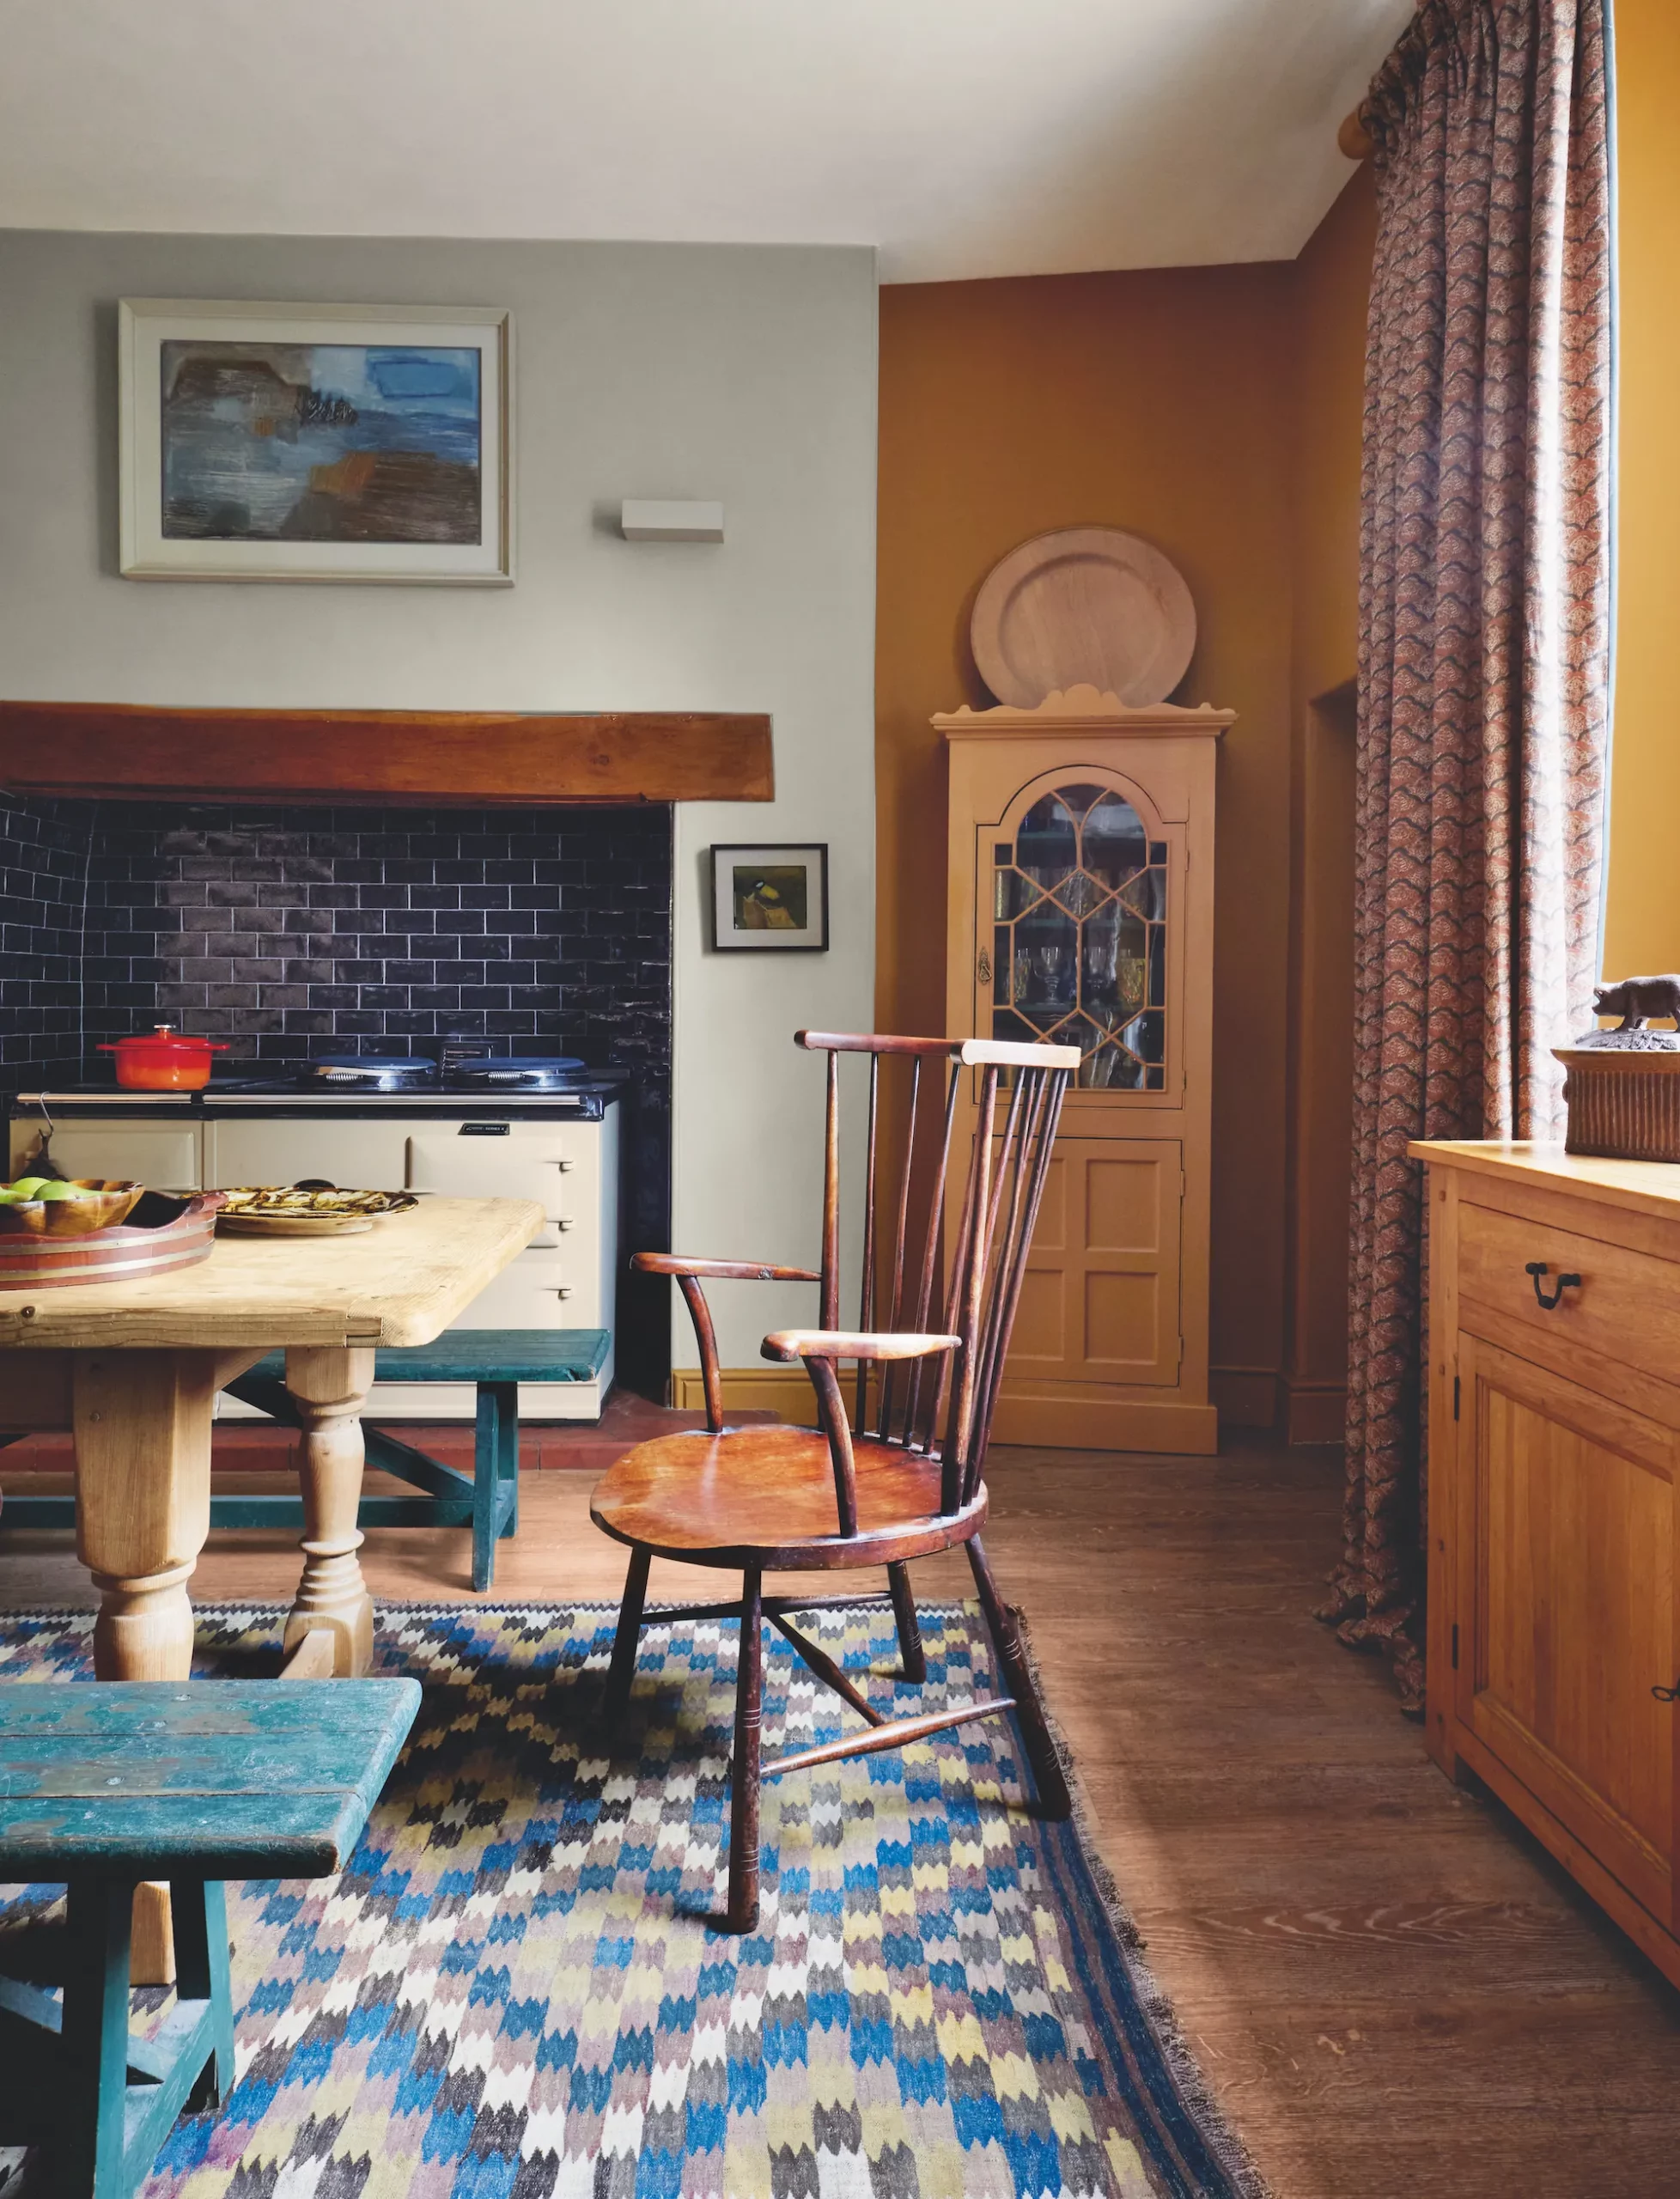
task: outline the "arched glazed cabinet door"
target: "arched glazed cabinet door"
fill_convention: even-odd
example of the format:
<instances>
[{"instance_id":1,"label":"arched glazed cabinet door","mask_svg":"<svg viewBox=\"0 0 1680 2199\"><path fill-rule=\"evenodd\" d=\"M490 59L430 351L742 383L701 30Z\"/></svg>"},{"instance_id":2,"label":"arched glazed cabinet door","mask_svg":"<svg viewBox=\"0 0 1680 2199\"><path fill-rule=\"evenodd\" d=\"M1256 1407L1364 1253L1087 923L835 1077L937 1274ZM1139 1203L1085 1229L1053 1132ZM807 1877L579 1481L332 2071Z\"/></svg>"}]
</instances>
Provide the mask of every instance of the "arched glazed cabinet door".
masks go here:
<instances>
[{"instance_id":1,"label":"arched glazed cabinet door","mask_svg":"<svg viewBox=\"0 0 1680 2199\"><path fill-rule=\"evenodd\" d=\"M1169 1094L1183 1077L1172 990L1178 956L1175 936L1176 874L1183 854L1140 789L1117 774L1085 766L1032 782L1008 807L997 827L980 826L976 851L976 1030L995 1039L1079 1045L1082 1058L1076 1082L1080 1093Z\"/></svg>"},{"instance_id":2,"label":"arched glazed cabinet door","mask_svg":"<svg viewBox=\"0 0 1680 2199\"><path fill-rule=\"evenodd\" d=\"M1076 1044L1081 1064L1062 1113L1055 1159L1036 1228L995 1427L998 1441L1209 1453L1217 1447L1217 1418L1208 1398L1208 1267L1214 782L1218 746L1233 713L1164 704L1130 710L1089 690L1071 690L1031 710L1000 707L936 717L949 753L947 1030L956 1035ZM964 1081L958 1136L972 1136L978 1075Z\"/></svg>"}]
</instances>

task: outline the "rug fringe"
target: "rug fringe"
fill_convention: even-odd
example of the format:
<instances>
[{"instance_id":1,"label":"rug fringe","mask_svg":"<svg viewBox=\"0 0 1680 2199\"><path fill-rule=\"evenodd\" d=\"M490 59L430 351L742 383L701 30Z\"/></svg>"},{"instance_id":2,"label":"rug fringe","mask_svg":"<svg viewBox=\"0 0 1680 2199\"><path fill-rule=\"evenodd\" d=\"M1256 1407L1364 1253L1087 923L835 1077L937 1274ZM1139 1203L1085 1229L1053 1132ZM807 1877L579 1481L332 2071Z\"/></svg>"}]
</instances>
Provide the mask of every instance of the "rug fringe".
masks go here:
<instances>
[{"instance_id":1,"label":"rug fringe","mask_svg":"<svg viewBox=\"0 0 1680 2199\"><path fill-rule=\"evenodd\" d=\"M1095 1816L1072 1749L1049 1703L1028 1619L1020 1606L1012 1605L1022 1648L1071 1798L1073 1827L1084 1864L1118 1943L1140 2006L1150 2025L1175 2084L1240 2199L1278 2199L1214 2092L1185 2036L1174 2006L1145 1958L1147 1942L1098 1846Z\"/></svg>"}]
</instances>

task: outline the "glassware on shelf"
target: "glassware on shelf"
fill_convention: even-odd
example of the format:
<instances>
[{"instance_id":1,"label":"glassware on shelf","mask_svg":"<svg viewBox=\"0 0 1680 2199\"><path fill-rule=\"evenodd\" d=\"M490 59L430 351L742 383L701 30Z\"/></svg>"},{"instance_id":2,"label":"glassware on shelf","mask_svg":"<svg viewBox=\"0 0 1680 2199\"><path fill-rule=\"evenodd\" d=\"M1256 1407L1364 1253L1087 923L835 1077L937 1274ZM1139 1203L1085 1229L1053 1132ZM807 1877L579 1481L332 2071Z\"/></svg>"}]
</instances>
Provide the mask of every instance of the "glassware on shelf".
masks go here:
<instances>
[{"instance_id":1,"label":"glassware on shelf","mask_svg":"<svg viewBox=\"0 0 1680 2199\"><path fill-rule=\"evenodd\" d=\"M992 955L995 1033L1022 1033L1079 1046L1083 1057L1077 1083L1093 1090L1164 1090L1167 843L1149 841L1140 813L1117 791L1081 782L1058 787L1033 803L1009 839L993 842L995 937Z\"/></svg>"},{"instance_id":2,"label":"glassware on shelf","mask_svg":"<svg viewBox=\"0 0 1680 2199\"><path fill-rule=\"evenodd\" d=\"M1065 984L1069 972L1070 958L1067 941L1054 941L1034 942L1032 950L1036 997L1043 1002L1055 1004L1072 998L1072 989Z\"/></svg>"},{"instance_id":3,"label":"glassware on shelf","mask_svg":"<svg viewBox=\"0 0 1680 2199\"><path fill-rule=\"evenodd\" d=\"M1087 998L1093 1003L1105 1002L1115 998L1119 941L1118 927L1111 917L1106 925L1098 917L1084 927L1083 942Z\"/></svg>"}]
</instances>

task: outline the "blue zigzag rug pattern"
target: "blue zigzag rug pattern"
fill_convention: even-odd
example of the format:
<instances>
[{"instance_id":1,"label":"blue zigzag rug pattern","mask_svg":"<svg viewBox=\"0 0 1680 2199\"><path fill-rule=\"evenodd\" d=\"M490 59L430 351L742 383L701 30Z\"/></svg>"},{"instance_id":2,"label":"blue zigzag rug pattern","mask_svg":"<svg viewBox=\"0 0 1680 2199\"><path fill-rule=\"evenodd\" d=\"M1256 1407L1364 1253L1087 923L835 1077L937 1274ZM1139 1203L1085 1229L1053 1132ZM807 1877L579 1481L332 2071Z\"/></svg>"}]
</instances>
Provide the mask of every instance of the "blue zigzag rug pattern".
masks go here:
<instances>
[{"instance_id":1,"label":"blue zigzag rug pattern","mask_svg":"<svg viewBox=\"0 0 1680 2199\"><path fill-rule=\"evenodd\" d=\"M395 1606L382 1612L375 1669L418 1677L426 1697L409 1744L348 1869L335 1880L229 1887L237 2029L236 2084L219 2113L182 2119L157 2161L145 2199L1252 2199L1262 2186L1211 2106L1076 1825L1041 1822L1024 1801L1024 1761L1013 1726L996 1720L766 1785L760 1928L743 1939L712 1928L722 1901L737 1622L652 1623L644 1632L630 1717L610 1758L593 1729L615 1615L597 1606ZM886 1604L813 1610L800 1623L886 1709L954 1705L996 1686L978 1608L956 1604L923 1611L928 1681L916 1691L897 1684L894 1624ZM772 1634L765 1658L765 1754L831 1737L846 1714ZM11 1617L0 1629L0 1683L90 1674L91 1621L63 1613ZM198 1672L242 1677L277 1668L278 1614L225 1606L198 1612ZM56 1889L0 1892L0 1970L9 1927L39 1922ZM165 1995L136 1994L137 2023L157 2021Z\"/></svg>"}]
</instances>

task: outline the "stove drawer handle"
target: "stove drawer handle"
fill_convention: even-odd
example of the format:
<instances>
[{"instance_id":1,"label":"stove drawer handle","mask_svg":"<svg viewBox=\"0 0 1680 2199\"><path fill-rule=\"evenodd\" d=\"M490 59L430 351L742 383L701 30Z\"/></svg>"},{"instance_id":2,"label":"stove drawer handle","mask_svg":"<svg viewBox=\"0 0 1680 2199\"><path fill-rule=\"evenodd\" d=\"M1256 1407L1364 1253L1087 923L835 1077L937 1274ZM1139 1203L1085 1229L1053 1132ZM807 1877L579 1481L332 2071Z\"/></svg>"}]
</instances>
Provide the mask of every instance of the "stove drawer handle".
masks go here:
<instances>
[{"instance_id":1,"label":"stove drawer handle","mask_svg":"<svg viewBox=\"0 0 1680 2199\"><path fill-rule=\"evenodd\" d=\"M570 1158L552 1159L551 1164L563 1173L571 1171L575 1164Z\"/></svg>"}]
</instances>

